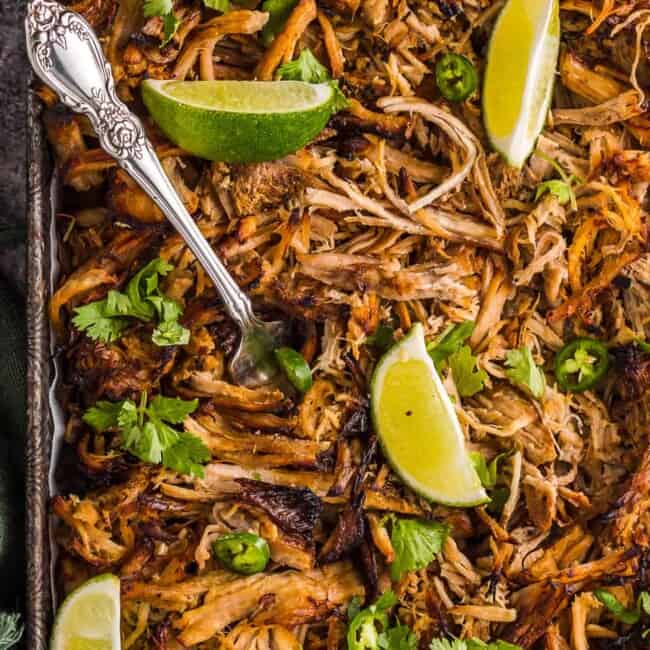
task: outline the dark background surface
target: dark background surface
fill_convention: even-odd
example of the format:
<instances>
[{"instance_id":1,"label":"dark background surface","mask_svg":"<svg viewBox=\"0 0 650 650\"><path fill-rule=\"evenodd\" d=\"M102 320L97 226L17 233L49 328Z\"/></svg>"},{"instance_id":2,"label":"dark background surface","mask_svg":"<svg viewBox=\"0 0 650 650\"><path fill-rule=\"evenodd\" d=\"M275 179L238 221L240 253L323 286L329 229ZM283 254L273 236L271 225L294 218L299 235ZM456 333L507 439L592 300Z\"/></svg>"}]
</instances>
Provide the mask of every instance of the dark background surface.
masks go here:
<instances>
[{"instance_id":1,"label":"dark background surface","mask_svg":"<svg viewBox=\"0 0 650 650\"><path fill-rule=\"evenodd\" d=\"M26 0L0 0L0 190L0 276L16 293L25 294L25 248L24 244L26 180L25 164L26 138L25 110L27 89L26 85L28 66L24 49L22 19Z\"/></svg>"},{"instance_id":2,"label":"dark background surface","mask_svg":"<svg viewBox=\"0 0 650 650\"><path fill-rule=\"evenodd\" d=\"M23 18L26 0L0 0L0 476L0 608L19 609L24 605L24 547L23 518L24 486L23 460L25 423L24 374L26 335L24 308L25 283L26 175L26 106L28 67L23 40Z\"/></svg>"}]
</instances>

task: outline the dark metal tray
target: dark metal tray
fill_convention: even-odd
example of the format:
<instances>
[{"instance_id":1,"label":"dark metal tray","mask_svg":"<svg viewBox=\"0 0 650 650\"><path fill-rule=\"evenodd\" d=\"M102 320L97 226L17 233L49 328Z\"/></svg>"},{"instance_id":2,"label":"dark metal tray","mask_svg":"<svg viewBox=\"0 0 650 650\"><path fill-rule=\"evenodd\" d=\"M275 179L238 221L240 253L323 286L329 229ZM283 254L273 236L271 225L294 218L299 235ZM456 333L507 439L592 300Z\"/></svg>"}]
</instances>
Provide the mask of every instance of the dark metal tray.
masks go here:
<instances>
[{"instance_id":1,"label":"dark metal tray","mask_svg":"<svg viewBox=\"0 0 650 650\"><path fill-rule=\"evenodd\" d=\"M29 650L45 650L48 646L49 628L52 608L50 582L48 520L49 474L53 429L48 397L53 374L50 350L50 333L47 309L50 293L52 248L49 232L53 217L50 199L51 169L40 118L41 106L37 97L30 91L28 101L28 255L27 259L28 293L27 304L28 356L27 379L28 431L26 446L26 532L25 538L27 563L26 607L26 643Z\"/></svg>"}]
</instances>

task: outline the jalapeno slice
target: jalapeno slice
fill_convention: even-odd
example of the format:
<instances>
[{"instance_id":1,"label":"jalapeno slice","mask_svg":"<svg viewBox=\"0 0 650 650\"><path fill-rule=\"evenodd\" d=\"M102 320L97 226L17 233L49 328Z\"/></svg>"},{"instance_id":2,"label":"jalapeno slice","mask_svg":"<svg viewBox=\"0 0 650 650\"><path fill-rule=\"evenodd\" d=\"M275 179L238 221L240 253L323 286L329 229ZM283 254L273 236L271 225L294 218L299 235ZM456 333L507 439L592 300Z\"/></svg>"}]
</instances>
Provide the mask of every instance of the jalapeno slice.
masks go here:
<instances>
[{"instance_id":1,"label":"jalapeno slice","mask_svg":"<svg viewBox=\"0 0 650 650\"><path fill-rule=\"evenodd\" d=\"M285 347L274 350L275 357L278 363L293 386L301 392L305 392L311 388L312 382L312 377L310 368L307 362L302 355L292 348Z\"/></svg>"},{"instance_id":2,"label":"jalapeno slice","mask_svg":"<svg viewBox=\"0 0 650 650\"><path fill-rule=\"evenodd\" d=\"M571 392L582 392L590 389L597 385L607 372L609 365L609 354L606 346L596 339L582 336L571 341L558 352L555 359L555 373L558 383L563 390Z\"/></svg>"},{"instance_id":3,"label":"jalapeno slice","mask_svg":"<svg viewBox=\"0 0 650 650\"><path fill-rule=\"evenodd\" d=\"M478 75L476 69L470 61L465 56L449 53L442 56L436 63L435 70L436 82L441 93L448 101L459 102L466 100L476 89L478 84Z\"/></svg>"},{"instance_id":4,"label":"jalapeno slice","mask_svg":"<svg viewBox=\"0 0 650 650\"><path fill-rule=\"evenodd\" d=\"M389 624L388 616L385 612L368 609L360 612L356 615L350 624L347 635L347 641L349 650L379 650L379 635L388 628Z\"/></svg>"},{"instance_id":5,"label":"jalapeno slice","mask_svg":"<svg viewBox=\"0 0 650 650\"><path fill-rule=\"evenodd\" d=\"M270 552L268 544L265 539L255 534L246 532L224 534L212 543L213 555L225 566L234 572L246 575L250 575L264 571L270 559Z\"/></svg>"}]
</instances>

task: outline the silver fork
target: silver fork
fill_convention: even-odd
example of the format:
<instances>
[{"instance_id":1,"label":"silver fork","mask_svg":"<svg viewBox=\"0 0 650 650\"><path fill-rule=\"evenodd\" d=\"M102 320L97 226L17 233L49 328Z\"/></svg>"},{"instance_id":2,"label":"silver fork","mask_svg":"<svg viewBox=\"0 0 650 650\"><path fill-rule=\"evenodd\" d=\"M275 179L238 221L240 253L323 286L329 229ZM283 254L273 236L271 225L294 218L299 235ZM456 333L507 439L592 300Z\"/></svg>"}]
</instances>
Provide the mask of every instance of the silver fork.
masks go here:
<instances>
[{"instance_id":1,"label":"silver fork","mask_svg":"<svg viewBox=\"0 0 650 650\"><path fill-rule=\"evenodd\" d=\"M78 14L50 0L30 0L25 23L28 56L37 75L58 94L61 101L73 110L85 114L93 125L101 145L156 203L182 237L212 280L229 314L241 329L240 344L229 365L230 374L235 382L247 386L257 386L268 382L276 372L272 352L286 335L286 326L282 321L264 322L255 316L249 298L239 287L206 240L189 214L159 162L140 121L117 96L110 66L90 25Z\"/></svg>"}]
</instances>

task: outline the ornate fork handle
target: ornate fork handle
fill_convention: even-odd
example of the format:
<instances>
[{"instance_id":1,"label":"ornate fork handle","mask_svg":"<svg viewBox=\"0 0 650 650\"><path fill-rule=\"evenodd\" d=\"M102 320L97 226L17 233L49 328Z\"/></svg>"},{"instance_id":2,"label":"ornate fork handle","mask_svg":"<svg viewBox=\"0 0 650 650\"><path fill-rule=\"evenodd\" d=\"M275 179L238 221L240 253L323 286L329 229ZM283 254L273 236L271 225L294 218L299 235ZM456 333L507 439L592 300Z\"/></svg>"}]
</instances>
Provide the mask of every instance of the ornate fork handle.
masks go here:
<instances>
[{"instance_id":1,"label":"ornate fork handle","mask_svg":"<svg viewBox=\"0 0 650 650\"><path fill-rule=\"evenodd\" d=\"M145 133L142 123L117 96L110 66L91 27L81 16L50 0L32 0L28 7L26 22L28 53L31 63L39 77L56 91L62 102L75 111L85 114L93 125L103 149L115 158L118 164L129 173L157 204L182 237L215 284L231 316L244 331L257 324L250 301L240 289L210 246L189 214L163 169Z\"/></svg>"}]
</instances>

